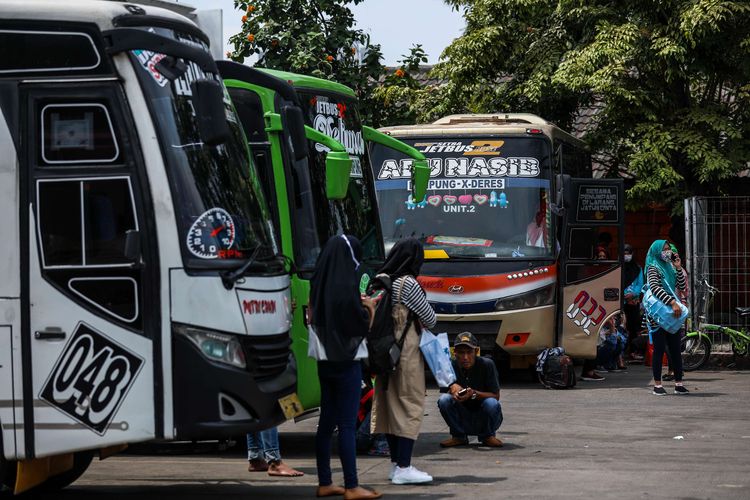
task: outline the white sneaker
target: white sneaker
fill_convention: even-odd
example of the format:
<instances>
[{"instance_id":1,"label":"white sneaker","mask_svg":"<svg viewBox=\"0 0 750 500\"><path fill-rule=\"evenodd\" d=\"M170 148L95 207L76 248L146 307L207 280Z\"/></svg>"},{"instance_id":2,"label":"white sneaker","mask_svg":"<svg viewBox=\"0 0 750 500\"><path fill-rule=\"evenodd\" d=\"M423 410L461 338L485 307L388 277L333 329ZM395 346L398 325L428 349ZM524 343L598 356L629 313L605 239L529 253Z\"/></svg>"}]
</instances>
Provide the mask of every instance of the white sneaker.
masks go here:
<instances>
[{"instance_id":1,"label":"white sneaker","mask_svg":"<svg viewBox=\"0 0 750 500\"><path fill-rule=\"evenodd\" d=\"M388 480L393 480L395 474L396 468L397 470L397 465L395 462L391 462L390 471L388 476Z\"/></svg>"},{"instance_id":2,"label":"white sneaker","mask_svg":"<svg viewBox=\"0 0 750 500\"><path fill-rule=\"evenodd\" d=\"M397 467L394 473L392 480L393 484L418 484L431 482L434 479L430 475L417 469L413 465L406 468Z\"/></svg>"}]
</instances>

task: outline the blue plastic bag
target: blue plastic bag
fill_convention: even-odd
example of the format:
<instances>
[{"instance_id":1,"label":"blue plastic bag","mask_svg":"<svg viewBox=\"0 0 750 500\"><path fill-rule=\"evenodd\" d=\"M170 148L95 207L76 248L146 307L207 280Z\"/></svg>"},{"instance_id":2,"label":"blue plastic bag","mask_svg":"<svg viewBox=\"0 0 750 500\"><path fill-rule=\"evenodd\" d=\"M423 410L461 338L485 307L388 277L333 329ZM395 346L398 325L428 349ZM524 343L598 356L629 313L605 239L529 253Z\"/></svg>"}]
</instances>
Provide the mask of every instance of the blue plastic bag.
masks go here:
<instances>
[{"instance_id":1,"label":"blue plastic bag","mask_svg":"<svg viewBox=\"0 0 750 500\"><path fill-rule=\"evenodd\" d=\"M647 288L642 301L643 307L647 315L651 318L663 329L670 333L675 333L679 331L687 317L689 312L687 307L683 305L675 295L675 299L681 310L679 317L675 317L673 313L672 306L661 302L653 293L650 288Z\"/></svg>"},{"instance_id":2,"label":"blue plastic bag","mask_svg":"<svg viewBox=\"0 0 750 500\"><path fill-rule=\"evenodd\" d=\"M447 387L456 381L456 377L450 356L449 343L447 333L434 334L428 330L423 329L420 341L420 349L437 382L439 387Z\"/></svg>"}]
</instances>

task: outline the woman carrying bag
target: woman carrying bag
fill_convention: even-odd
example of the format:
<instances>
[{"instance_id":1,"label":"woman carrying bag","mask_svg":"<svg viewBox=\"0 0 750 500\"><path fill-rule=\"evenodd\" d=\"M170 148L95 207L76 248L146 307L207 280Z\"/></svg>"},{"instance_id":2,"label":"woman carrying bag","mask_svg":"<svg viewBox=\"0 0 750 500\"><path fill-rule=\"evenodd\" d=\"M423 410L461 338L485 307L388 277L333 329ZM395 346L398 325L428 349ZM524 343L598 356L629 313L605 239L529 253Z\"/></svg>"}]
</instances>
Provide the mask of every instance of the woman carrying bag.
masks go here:
<instances>
[{"instance_id":1,"label":"woman carrying bag","mask_svg":"<svg viewBox=\"0 0 750 500\"><path fill-rule=\"evenodd\" d=\"M364 339L368 331L374 306L370 299L360 297L359 284L362 272L359 262L362 256L361 244L355 237L340 235L331 238L326 244L318 260L311 283L310 304L311 316L309 336L309 355L318 360L318 372L321 390L320 416L315 441L319 485L316 492L317 497L343 495L346 500L371 499L381 498L382 494L359 487L356 466L356 424L362 381L361 359L368 357ZM332 435L338 427L339 453L344 473L345 484L343 488L333 484L330 465Z\"/></svg>"},{"instance_id":2,"label":"woman carrying bag","mask_svg":"<svg viewBox=\"0 0 750 500\"><path fill-rule=\"evenodd\" d=\"M670 244L664 240L656 240L650 247L646 260L646 270L647 284L650 292L661 304L654 303L655 306L664 305L671 307L673 318L679 318L683 313L683 307L678 298L677 293L686 291L686 282L679 263L673 264ZM652 366L654 382L653 394L661 396L668 394L661 384L662 361L665 348L669 350L674 365L675 383L674 393L680 395L690 393L682 384L683 375L682 362L680 350L680 335L666 330L664 326L670 318L664 316L660 318L653 310L649 310L648 292L644 299L644 306L648 317L649 331L654 347Z\"/></svg>"},{"instance_id":3,"label":"woman carrying bag","mask_svg":"<svg viewBox=\"0 0 750 500\"><path fill-rule=\"evenodd\" d=\"M436 323L436 316L416 278L419 274L424 258L423 246L416 238L401 239L394 245L378 274L386 274L390 277L392 285L394 336L399 339L404 331L403 344L397 368L388 377L387 381L376 380L372 414L372 432L386 434L391 453L391 472L388 478L395 484L418 484L432 481L432 477L410 465L414 445L419 433L424 413L426 383L424 374L425 364L419 347L421 327L432 328Z\"/></svg>"}]
</instances>

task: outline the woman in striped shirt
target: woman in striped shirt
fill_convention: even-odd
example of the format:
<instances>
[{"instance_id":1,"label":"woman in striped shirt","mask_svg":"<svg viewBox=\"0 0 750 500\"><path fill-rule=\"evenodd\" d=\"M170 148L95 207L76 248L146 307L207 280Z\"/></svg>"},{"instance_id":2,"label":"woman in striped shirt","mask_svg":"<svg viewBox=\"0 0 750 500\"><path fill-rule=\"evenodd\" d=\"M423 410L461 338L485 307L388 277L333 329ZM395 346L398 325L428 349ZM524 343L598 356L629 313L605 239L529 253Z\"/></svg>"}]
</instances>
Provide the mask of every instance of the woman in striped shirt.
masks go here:
<instances>
[{"instance_id":1,"label":"woman in striped shirt","mask_svg":"<svg viewBox=\"0 0 750 500\"><path fill-rule=\"evenodd\" d=\"M650 247L646 260L646 273L648 286L656 298L665 304L672 307L673 314L678 317L681 311L677 296L678 290L683 292L687 289L686 282L680 263L675 263L672 258L673 254L669 243L664 240L656 240ZM662 361L666 347L669 351L674 367L675 383L675 394L686 394L690 392L682 384L683 373L680 349L680 335L670 333L660 327L654 318L648 317L649 329L654 347L652 366L654 381L653 395L663 395L667 394L661 383Z\"/></svg>"},{"instance_id":2,"label":"woman in striped shirt","mask_svg":"<svg viewBox=\"0 0 750 500\"><path fill-rule=\"evenodd\" d=\"M395 484L418 484L432 481L432 476L411 466L411 458L414 445L419 433L424 413L425 391L424 361L419 347L421 327L433 328L437 321L434 311L426 299L425 293L416 280L424 259L423 246L418 240L411 238L398 241L391 250L379 274L386 274L391 278L392 286L391 296L393 307L394 336L399 339L404 335L403 345L398 366L388 377L387 384L380 379L376 380L372 412L372 432L385 434L389 443L392 464L389 478Z\"/></svg>"}]
</instances>

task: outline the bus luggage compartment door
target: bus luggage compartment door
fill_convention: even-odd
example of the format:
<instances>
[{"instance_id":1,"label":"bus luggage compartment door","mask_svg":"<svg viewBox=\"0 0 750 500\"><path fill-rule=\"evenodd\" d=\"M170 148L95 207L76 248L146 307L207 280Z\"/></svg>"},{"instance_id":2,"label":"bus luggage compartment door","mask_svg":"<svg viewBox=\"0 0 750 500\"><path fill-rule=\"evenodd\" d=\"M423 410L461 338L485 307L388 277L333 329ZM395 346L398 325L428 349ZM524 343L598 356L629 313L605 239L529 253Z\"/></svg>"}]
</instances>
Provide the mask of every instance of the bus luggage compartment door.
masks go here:
<instances>
[{"instance_id":1,"label":"bus luggage compartment door","mask_svg":"<svg viewBox=\"0 0 750 500\"><path fill-rule=\"evenodd\" d=\"M624 215L624 188L622 179L572 179L566 176L558 176L558 189L563 189L565 210L562 215L561 247L560 258L561 266L558 317L558 344L572 357L591 359L595 357L600 328L620 309L622 284L621 280Z\"/></svg>"}]
</instances>

